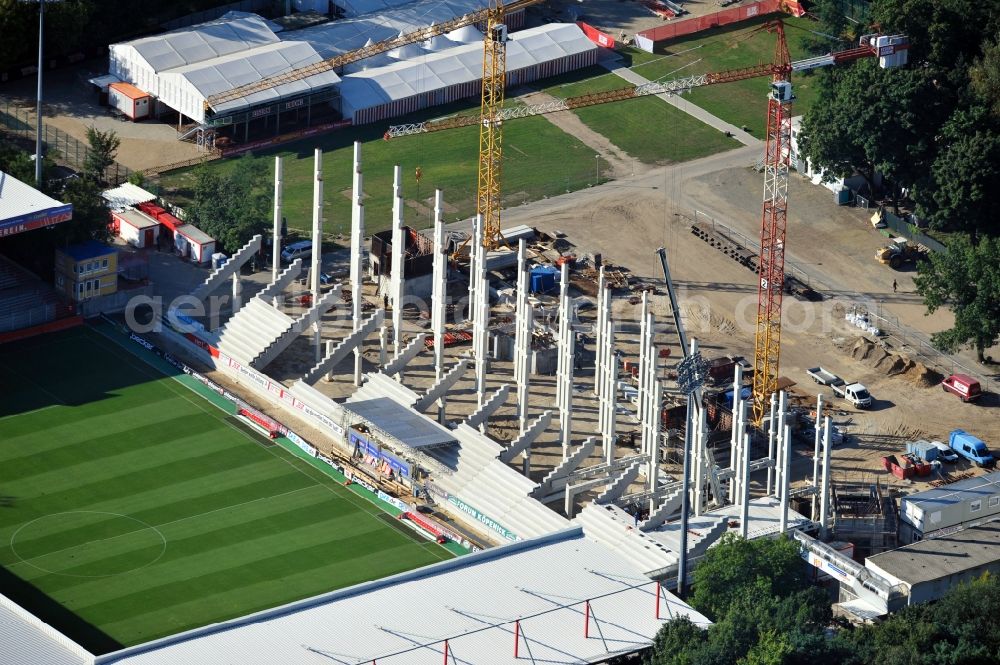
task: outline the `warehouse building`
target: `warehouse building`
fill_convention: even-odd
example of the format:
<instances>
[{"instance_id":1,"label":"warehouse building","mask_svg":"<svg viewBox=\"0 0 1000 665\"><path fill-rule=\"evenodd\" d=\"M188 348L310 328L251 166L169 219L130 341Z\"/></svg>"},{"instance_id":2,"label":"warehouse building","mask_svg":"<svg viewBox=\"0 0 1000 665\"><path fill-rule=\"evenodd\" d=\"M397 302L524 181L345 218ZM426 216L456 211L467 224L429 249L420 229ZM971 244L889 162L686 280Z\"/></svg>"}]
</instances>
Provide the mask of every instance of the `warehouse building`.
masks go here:
<instances>
[{"instance_id":1,"label":"warehouse building","mask_svg":"<svg viewBox=\"0 0 1000 665\"><path fill-rule=\"evenodd\" d=\"M424 50L420 57L412 57L382 66L346 74L341 83L342 115L356 124L372 123L426 108L480 95L483 64L481 36L472 26L466 26L461 35L446 35L451 42L467 38L467 43L435 52ZM511 34L506 48L507 86L519 85L596 64L599 50L575 24L548 24ZM480 36L468 40L469 30ZM411 44L418 51L423 50Z\"/></svg>"},{"instance_id":2,"label":"warehouse building","mask_svg":"<svg viewBox=\"0 0 1000 665\"><path fill-rule=\"evenodd\" d=\"M913 494L902 498L900 504L900 543L910 543L944 534L962 527L972 526L1000 517L1000 472L994 472Z\"/></svg>"},{"instance_id":3,"label":"warehouse building","mask_svg":"<svg viewBox=\"0 0 1000 665\"><path fill-rule=\"evenodd\" d=\"M963 529L951 534L919 542L867 558L866 567L903 588L910 605L939 599L949 590L961 583L973 580L988 572L995 574L1000 573L1000 521L992 521L984 524Z\"/></svg>"}]
</instances>

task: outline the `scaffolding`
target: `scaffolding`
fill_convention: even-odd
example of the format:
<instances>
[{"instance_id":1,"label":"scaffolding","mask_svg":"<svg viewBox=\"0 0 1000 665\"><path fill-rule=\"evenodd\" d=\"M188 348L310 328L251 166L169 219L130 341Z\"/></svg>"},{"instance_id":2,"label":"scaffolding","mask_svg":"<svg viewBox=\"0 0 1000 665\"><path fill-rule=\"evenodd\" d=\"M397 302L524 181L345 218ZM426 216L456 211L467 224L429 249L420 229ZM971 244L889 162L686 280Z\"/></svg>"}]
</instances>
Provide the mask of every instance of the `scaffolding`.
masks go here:
<instances>
[{"instance_id":1,"label":"scaffolding","mask_svg":"<svg viewBox=\"0 0 1000 665\"><path fill-rule=\"evenodd\" d=\"M836 539L850 542L855 545L855 558L865 557L898 547L898 511L895 500L892 496L884 492L878 481L868 485L834 485L832 489L834 512L834 531Z\"/></svg>"}]
</instances>

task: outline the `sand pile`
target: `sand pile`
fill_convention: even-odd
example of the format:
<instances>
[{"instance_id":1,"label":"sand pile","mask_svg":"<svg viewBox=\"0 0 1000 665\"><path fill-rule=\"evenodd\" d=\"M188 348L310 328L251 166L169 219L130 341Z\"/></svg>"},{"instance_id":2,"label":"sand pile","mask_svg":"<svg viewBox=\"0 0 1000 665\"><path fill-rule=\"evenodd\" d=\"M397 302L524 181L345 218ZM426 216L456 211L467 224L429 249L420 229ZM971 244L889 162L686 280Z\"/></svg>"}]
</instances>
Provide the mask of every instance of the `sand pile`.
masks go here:
<instances>
[{"instance_id":1,"label":"sand pile","mask_svg":"<svg viewBox=\"0 0 1000 665\"><path fill-rule=\"evenodd\" d=\"M942 378L941 374L920 363L913 360L906 356L889 352L875 343L865 338L858 338L850 349L850 355L856 360L886 376L902 376L918 387L932 387L938 385Z\"/></svg>"}]
</instances>

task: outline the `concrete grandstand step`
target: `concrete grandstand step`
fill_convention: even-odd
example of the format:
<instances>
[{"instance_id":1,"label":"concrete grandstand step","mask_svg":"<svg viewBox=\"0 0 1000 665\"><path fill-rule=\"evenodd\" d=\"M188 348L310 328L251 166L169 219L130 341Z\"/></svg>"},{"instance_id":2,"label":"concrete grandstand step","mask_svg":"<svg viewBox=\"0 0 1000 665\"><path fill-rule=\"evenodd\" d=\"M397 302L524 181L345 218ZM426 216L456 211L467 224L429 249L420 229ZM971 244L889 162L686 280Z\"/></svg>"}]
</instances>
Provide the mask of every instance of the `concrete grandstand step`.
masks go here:
<instances>
[{"instance_id":1,"label":"concrete grandstand step","mask_svg":"<svg viewBox=\"0 0 1000 665\"><path fill-rule=\"evenodd\" d=\"M195 289L191 295L201 301L206 297L216 288L220 286L247 261L261 249L262 235L254 235L251 240L220 266L211 272L204 282Z\"/></svg>"}]
</instances>

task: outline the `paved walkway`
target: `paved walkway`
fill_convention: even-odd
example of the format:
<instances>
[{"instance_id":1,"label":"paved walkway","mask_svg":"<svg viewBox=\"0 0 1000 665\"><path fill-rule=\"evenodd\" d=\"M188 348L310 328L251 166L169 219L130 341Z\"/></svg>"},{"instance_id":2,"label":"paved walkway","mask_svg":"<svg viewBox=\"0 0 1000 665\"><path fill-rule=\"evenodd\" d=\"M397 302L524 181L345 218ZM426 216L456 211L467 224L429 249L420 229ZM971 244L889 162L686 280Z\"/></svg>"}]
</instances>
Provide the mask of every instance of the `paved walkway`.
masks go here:
<instances>
[{"instance_id":1,"label":"paved walkway","mask_svg":"<svg viewBox=\"0 0 1000 665\"><path fill-rule=\"evenodd\" d=\"M679 95L658 94L656 96L674 107L723 132L729 132L735 139L748 146L754 146L763 149L765 144L741 129L725 121L697 106L685 100ZM599 64L611 72L636 86L649 83L649 80L633 71L624 65L620 58L606 58L600 60Z\"/></svg>"}]
</instances>

